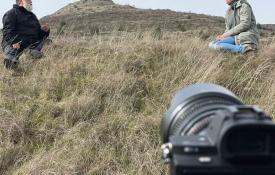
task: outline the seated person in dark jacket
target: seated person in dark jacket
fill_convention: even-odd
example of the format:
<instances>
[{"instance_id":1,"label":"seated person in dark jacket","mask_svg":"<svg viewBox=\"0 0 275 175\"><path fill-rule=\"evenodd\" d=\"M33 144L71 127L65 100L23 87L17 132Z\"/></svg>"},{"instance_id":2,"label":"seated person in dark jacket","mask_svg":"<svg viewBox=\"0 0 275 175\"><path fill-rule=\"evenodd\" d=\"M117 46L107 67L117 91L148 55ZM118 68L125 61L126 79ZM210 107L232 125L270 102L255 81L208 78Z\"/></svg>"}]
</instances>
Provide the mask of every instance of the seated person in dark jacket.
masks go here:
<instances>
[{"instance_id":1,"label":"seated person in dark jacket","mask_svg":"<svg viewBox=\"0 0 275 175\"><path fill-rule=\"evenodd\" d=\"M43 57L41 50L48 36L50 31L47 25L41 26L38 19L32 12L32 0L16 0L16 3L11 10L6 13L3 18L3 36L2 47L5 54L4 62L5 68L13 68L18 62L18 60L24 49L29 48L29 53L34 59Z\"/></svg>"}]
</instances>

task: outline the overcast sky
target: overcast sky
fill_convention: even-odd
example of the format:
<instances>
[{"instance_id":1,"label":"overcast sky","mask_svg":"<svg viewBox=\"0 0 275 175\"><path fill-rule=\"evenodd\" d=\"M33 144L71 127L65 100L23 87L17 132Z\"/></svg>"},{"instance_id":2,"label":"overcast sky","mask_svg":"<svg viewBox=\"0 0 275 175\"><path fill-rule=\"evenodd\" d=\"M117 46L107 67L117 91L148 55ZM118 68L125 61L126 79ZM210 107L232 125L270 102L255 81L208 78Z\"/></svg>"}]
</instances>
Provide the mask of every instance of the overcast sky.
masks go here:
<instances>
[{"instance_id":1,"label":"overcast sky","mask_svg":"<svg viewBox=\"0 0 275 175\"><path fill-rule=\"evenodd\" d=\"M139 8L164 9L171 9L177 11L193 12L197 13L201 13L219 16L224 16L227 7L224 0L114 0L114 2L121 4L127 4L132 5ZM274 9L275 5L275 0L248 0L251 4L253 6L254 12L259 23L270 23L275 24L275 13ZM44 16L52 13L71 2L75 2L78 0L33 0L34 9L34 13L40 18ZM1 0L0 13L1 18L7 10L11 9L13 4L14 4L15 0ZM0 27L2 27L2 23L0 23Z\"/></svg>"}]
</instances>

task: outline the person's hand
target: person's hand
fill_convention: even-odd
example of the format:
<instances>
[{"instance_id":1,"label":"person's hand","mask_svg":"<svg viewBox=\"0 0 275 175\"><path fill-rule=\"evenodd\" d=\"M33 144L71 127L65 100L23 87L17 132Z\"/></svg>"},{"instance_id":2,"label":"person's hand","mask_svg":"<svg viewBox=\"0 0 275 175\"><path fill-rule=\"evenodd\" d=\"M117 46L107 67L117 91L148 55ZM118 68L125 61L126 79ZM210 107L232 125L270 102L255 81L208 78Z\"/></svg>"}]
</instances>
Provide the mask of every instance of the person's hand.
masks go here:
<instances>
[{"instance_id":1,"label":"person's hand","mask_svg":"<svg viewBox=\"0 0 275 175\"><path fill-rule=\"evenodd\" d=\"M41 28L43 31L48 32L49 30L48 23L46 23L42 25Z\"/></svg>"},{"instance_id":2,"label":"person's hand","mask_svg":"<svg viewBox=\"0 0 275 175\"><path fill-rule=\"evenodd\" d=\"M216 39L218 40L222 40L231 36L225 33L221 35L218 35Z\"/></svg>"},{"instance_id":3,"label":"person's hand","mask_svg":"<svg viewBox=\"0 0 275 175\"><path fill-rule=\"evenodd\" d=\"M218 35L216 38L216 40L221 40L221 36L223 35Z\"/></svg>"},{"instance_id":4,"label":"person's hand","mask_svg":"<svg viewBox=\"0 0 275 175\"><path fill-rule=\"evenodd\" d=\"M14 43L16 44L12 44L12 47L15 49L20 49L21 45L20 47L20 43Z\"/></svg>"}]
</instances>

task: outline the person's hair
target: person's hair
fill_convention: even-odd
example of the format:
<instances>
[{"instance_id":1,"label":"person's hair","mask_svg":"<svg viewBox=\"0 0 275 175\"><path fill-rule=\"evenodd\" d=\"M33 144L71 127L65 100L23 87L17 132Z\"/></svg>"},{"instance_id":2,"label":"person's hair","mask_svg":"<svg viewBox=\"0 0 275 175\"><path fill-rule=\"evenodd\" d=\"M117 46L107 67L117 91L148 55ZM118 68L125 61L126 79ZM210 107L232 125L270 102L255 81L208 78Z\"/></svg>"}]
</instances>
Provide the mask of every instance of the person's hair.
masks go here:
<instances>
[{"instance_id":1,"label":"person's hair","mask_svg":"<svg viewBox=\"0 0 275 175\"><path fill-rule=\"evenodd\" d=\"M21 0L16 0L16 4L19 5L20 1Z\"/></svg>"}]
</instances>

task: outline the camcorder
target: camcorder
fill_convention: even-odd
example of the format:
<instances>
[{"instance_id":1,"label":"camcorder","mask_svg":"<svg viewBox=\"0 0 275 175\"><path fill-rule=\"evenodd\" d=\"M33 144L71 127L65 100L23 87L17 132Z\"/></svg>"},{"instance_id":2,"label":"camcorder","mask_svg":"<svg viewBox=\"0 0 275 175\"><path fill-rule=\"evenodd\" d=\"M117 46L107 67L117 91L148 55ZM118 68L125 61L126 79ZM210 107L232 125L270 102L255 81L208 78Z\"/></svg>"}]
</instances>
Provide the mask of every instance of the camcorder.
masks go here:
<instances>
[{"instance_id":1,"label":"camcorder","mask_svg":"<svg viewBox=\"0 0 275 175\"><path fill-rule=\"evenodd\" d=\"M271 117L267 115L264 111L255 106L244 105L239 98L226 88L213 84L194 84L177 92L172 101L170 107L164 116L161 122L162 154L162 158L166 164L169 164L171 175L271 175L275 175L275 127Z\"/></svg>"}]
</instances>

